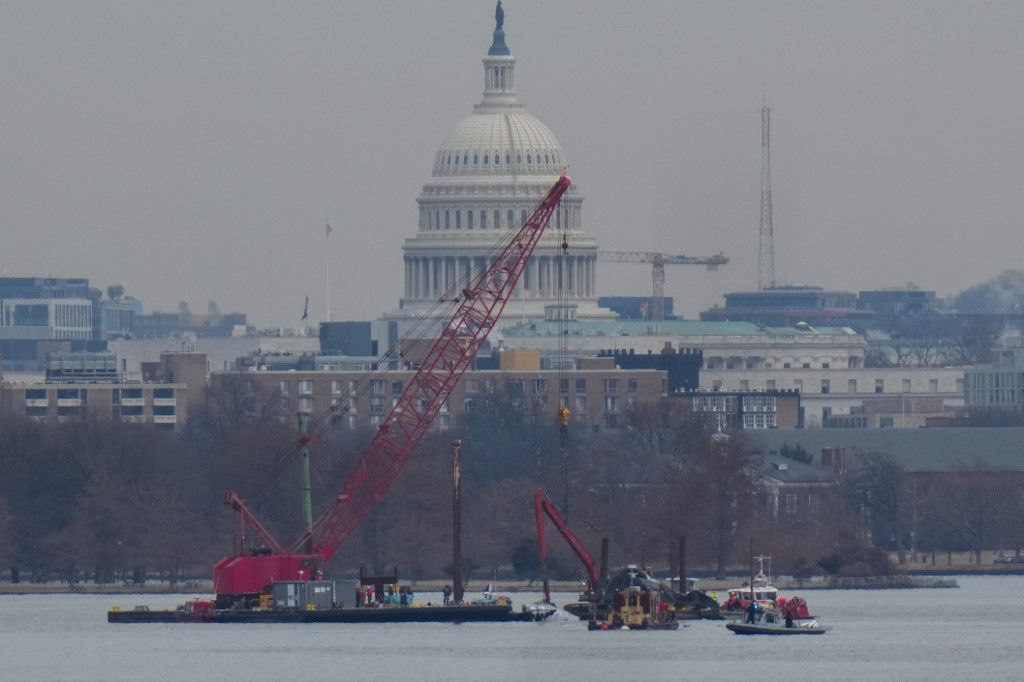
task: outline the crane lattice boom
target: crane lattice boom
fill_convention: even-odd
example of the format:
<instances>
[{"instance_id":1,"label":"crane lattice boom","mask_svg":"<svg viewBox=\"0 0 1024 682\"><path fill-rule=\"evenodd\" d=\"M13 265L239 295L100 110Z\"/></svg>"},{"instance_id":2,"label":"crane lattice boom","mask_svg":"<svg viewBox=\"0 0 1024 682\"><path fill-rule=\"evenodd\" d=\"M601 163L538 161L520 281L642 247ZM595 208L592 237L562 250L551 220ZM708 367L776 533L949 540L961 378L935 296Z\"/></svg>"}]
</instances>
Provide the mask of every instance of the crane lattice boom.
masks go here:
<instances>
[{"instance_id":1,"label":"crane lattice boom","mask_svg":"<svg viewBox=\"0 0 1024 682\"><path fill-rule=\"evenodd\" d=\"M313 535L315 542L312 556L297 553L308 538L304 536L294 545L291 553L262 556L240 556L222 560L214 568L215 588L219 596L258 594L273 580L311 578L314 571L308 570L312 560L321 567L353 533L387 494L466 370L470 367L480 346L497 322L562 196L572 183L564 174L555 184L531 215L471 287L462 291L459 306L425 356L415 375L407 384L388 415L344 482L341 491L328 511L314 524ZM235 496L236 507L255 519L240 500Z\"/></svg>"}]
</instances>

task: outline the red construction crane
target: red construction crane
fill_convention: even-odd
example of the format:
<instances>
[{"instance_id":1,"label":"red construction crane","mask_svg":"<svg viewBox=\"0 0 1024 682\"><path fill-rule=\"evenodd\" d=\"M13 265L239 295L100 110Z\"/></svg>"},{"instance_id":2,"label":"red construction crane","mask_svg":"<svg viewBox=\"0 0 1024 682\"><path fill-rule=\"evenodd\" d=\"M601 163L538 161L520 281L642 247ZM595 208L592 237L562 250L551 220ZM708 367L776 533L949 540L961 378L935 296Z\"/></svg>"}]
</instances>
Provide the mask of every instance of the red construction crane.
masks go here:
<instances>
[{"instance_id":1,"label":"red construction crane","mask_svg":"<svg viewBox=\"0 0 1024 682\"><path fill-rule=\"evenodd\" d=\"M538 553L542 570L546 575L546 564L548 552L547 534L544 516L548 517L562 535L586 568L588 576L587 592L591 595L595 595L600 586L600 576L597 564L592 556L577 536L572 532L554 504L547 497L542 487L535 493L535 515L538 538ZM545 601L550 603L550 597L548 583L545 574L544 583Z\"/></svg>"},{"instance_id":2,"label":"red construction crane","mask_svg":"<svg viewBox=\"0 0 1024 682\"><path fill-rule=\"evenodd\" d=\"M214 565L214 588L219 606L254 600L276 580L311 580L322 574L324 565L382 501L408 461L499 318L563 194L572 183L564 174L471 287L462 290L458 307L424 357L414 377L408 383L349 474L329 510L287 550L258 521L238 494L229 491L224 501L238 512L242 536L246 527L251 527L262 537L268 549L263 554L226 557ZM312 545L312 552L300 551Z\"/></svg>"},{"instance_id":3,"label":"red construction crane","mask_svg":"<svg viewBox=\"0 0 1024 682\"><path fill-rule=\"evenodd\" d=\"M665 265L704 265L709 270L716 270L719 266L729 263L728 258L722 253L704 257L696 257L681 255L673 255L656 252L639 252L599 251L599 259L608 262L631 262L648 263L652 265L652 307L650 319L654 321L664 321L664 303Z\"/></svg>"}]
</instances>

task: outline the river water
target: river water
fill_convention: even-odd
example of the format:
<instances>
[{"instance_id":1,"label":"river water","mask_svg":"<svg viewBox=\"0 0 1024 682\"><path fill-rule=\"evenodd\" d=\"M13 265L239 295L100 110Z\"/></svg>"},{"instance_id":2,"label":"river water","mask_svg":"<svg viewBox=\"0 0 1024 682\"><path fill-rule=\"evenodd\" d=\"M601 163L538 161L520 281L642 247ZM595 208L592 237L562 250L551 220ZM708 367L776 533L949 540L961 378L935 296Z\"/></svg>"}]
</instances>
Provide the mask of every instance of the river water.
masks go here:
<instances>
[{"instance_id":1,"label":"river water","mask_svg":"<svg viewBox=\"0 0 1024 682\"><path fill-rule=\"evenodd\" d=\"M814 591L804 595L821 622L835 627L822 637L739 637L726 630L721 622L699 621L673 632L588 632L583 622L487 624L115 625L105 623L106 610L117 603L129 609L138 602L166 609L186 599L181 596L127 596L65 595L0 596L0 680L306 680L582 680L759 680L1024 680L1024 577L960 577L960 590ZM539 595L516 594L516 606ZM438 599L436 595L418 594L418 600Z\"/></svg>"}]
</instances>

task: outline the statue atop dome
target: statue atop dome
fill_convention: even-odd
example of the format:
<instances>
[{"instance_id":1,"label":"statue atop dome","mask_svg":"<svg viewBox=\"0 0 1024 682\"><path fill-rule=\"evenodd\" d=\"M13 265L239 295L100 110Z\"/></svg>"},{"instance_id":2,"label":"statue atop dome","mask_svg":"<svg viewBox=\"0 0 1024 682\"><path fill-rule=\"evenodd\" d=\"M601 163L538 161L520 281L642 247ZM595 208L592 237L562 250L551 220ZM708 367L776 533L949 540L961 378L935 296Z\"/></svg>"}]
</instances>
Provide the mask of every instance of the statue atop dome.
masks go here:
<instances>
[{"instance_id":1,"label":"statue atop dome","mask_svg":"<svg viewBox=\"0 0 1024 682\"><path fill-rule=\"evenodd\" d=\"M496 27L493 33L493 37L492 44L488 51L488 56L510 56L511 53L505 42L505 34L503 28L505 15L501 0L498 0L495 11L495 17Z\"/></svg>"}]
</instances>

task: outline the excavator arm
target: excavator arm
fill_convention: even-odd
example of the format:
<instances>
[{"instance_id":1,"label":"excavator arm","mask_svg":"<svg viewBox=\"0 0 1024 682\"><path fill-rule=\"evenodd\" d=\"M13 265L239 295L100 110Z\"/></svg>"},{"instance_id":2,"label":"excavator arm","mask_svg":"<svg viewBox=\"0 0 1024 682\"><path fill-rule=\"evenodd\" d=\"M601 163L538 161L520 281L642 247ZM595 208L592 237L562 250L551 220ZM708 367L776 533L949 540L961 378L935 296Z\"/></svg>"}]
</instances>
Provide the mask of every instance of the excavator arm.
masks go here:
<instances>
[{"instance_id":1,"label":"excavator arm","mask_svg":"<svg viewBox=\"0 0 1024 682\"><path fill-rule=\"evenodd\" d=\"M548 498L543 488L539 488L535 495L535 514L538 537L538 554L542 567L546 565L548 549L545 515L550 519L585 567L588 575L588 591L594 593L599 587L600 580L597 563L578 537L572 531L564 520L557 508ZM550 596L545 579L545 601L550 602Z\"/></svg>"}]
</instances>

